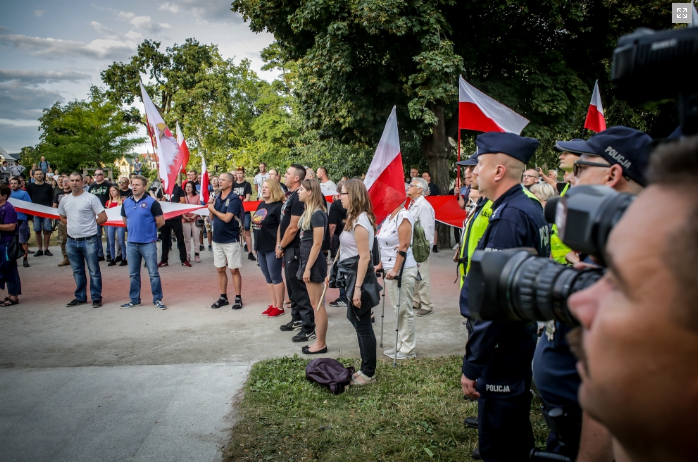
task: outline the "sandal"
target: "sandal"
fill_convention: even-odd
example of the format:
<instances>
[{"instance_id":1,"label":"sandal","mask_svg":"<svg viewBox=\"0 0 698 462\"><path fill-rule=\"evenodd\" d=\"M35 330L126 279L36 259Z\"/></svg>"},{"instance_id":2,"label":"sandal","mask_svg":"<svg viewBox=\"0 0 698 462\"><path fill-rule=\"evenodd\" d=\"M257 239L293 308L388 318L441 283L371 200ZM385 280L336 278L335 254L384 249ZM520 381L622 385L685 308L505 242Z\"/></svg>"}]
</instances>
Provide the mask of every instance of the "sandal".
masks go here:
<instances>
[{"instance_id":1,"label":"sandal","mask_svg":"<svg viewBox=\"0 0 698 462\"><path fill-rule=\"evenodd\" d=\"M356 386L364 386L376 382L376 380L375 376L373 377L369 377L364 374L360 371L357 376L353 377L351 381L351 385Z\"/></svg>"},{"instance_id":2,"label":"sandal","mask_svg":"<svg viewBox=\"0 0 698 462\"><path fill-rule=\"evenodd\" d=\"M5 307L12 306L20 303L18 299L14 300L12 298L8 297L6 297L6 298L0 305L1 307Z\"/></svg>"},{"instance_id":3,"label":"sandal","mask_svg":"<svg viewBox=\"0 0 698 462\"><path fill-rule=\"evenodd\" d=\"M229 304L229 302L227 298L220 298L210 306L212 307L210 308L216 309Z\"/></svg>"}]
</instances>

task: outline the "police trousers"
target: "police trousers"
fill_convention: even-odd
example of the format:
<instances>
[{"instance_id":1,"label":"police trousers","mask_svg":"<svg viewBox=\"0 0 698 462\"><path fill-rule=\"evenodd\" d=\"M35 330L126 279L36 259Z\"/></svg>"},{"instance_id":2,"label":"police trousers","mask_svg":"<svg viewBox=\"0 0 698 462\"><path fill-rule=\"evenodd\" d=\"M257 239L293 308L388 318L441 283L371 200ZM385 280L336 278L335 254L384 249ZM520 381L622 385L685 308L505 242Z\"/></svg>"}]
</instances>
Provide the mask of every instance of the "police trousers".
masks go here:
<instances>
[{"instance_id":1,"label":"police trousers","mask_svg":"<svg viewBox=\"0 0 698 462\"><path fill-rule=\"evenodd\" d=\"M519 462L529 460L528 454L534 446L534 438L529 416L531 400L531 393L527 391L517 396L503 398L479 397L478 402L478 435L480 455L485 462Z\"/></svg>"}]
</instances>

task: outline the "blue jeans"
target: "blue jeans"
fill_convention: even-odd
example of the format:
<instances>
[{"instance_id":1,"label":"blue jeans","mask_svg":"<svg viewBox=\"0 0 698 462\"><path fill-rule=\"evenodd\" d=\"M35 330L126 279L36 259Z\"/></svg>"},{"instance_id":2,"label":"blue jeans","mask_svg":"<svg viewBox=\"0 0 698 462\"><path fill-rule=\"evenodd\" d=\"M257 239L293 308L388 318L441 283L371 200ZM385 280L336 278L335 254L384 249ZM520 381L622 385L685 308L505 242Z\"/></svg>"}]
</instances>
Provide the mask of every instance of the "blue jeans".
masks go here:
<instances>
[{"instance_id":1,"label":"blue jeans","mask_svg":"<svg viewBox=\"0 0 698 462\"><path fill-rule=\"evenodd\" d=\"M87 280L85 272L85 262L89 270L91 299L94 302L102 299L102 282L101 273L98 260L98 246L101 242L99 236L94 236L86 240L78 241L68 237L66 245L66 251L77 287L75 291L75 299L82 301L87 301L86 293L87 285Z\"/></svg>"},{"instance_id":2,"label":"blue jeans","mask_svg":"<svg viewBox=\"0 0 698 462\"><path fill-rule=\"evenodd\" d=\"M268 284L279 284L283 282L281 273L282 271L282 259L276 258L275 252L264 252L258 251L258 262L267 283Z\"/></svg>"},{"instance_id":3,"label":"blue jeans","mask_svg":"<svg viewBox=\"0 0 698 462\"><path fill-rule=\"evenodd\" d=\"M102 241L103 231L103 226L98 226L98 234L99 238L98 243L98 257L104 257L104 253Z\"/></svg>"},{"instance_id":4,"label":"blue jeans","mask_svg":"<svg viewBox=\"0 0 698 462\"><path fill-rule=\"evenodd\" d=\"M130 289L129 293L130 301L134 303L141 303L140 297L141 283L140 275L141 267L141 257L144 260L149 274L152 294L154 303L162 299L163 295L161 283L157 265L157 247L155 242L147 243L137 243L129 242L126 253L127 257L130 279Z\"/></svg>"},{"instance_id":5,"label":"blue jeans","mask_svg":"<svg viewBox=\"0 0 698 462\"><path fill-rule=\"evenodd\" d=\"M126 249L125 236L126 228L122 227L108 226L107 231L109 247L109 254L111 259L113 260L116 258L115 245L117 235L121 249L122 255L127 255Z\"/></svg>"}]
</instances>

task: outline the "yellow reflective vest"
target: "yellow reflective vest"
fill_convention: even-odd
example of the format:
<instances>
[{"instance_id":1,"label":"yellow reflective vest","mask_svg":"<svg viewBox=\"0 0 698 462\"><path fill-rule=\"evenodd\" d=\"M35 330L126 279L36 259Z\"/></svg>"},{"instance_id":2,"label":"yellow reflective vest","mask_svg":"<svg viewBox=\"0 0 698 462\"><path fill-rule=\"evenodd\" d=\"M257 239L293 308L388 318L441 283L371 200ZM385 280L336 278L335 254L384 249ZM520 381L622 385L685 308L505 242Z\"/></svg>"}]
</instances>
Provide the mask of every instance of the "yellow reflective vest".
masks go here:
<instances>
[{"instance_id":1,"label":"yellow reflective vest","mask_svg":"<svg viewBox=\"0 0 698 462\"><path fill-rule=\"evenodd\" d=\"M569 262L565 258L568 253L573 250L563 244L559 236L558 229L554 223L552 227L551 244L551 250L552 258L559 263L566 265L569 265ZM564 196L568 189L570 185L568 183L563 190L560 195L560 197Z\"/></svg>"},{"instance_id":2,"label":"yellow reflective vest","mask_svg":"<svg viewBox=\"0 0 698 462\"><path fill-rule=\"evenodd\" d=\"M468 220L461 241L461 245L458 268L460 285L461 289L465 278L465 276L470 268L470 259L480 240L483 236L489 223L489 219L492 213L491 209L493 202L489 200L480 208L476 209L474 217ZM467 259L463 259L467 248Z\"/></svg>"}]
</instances>

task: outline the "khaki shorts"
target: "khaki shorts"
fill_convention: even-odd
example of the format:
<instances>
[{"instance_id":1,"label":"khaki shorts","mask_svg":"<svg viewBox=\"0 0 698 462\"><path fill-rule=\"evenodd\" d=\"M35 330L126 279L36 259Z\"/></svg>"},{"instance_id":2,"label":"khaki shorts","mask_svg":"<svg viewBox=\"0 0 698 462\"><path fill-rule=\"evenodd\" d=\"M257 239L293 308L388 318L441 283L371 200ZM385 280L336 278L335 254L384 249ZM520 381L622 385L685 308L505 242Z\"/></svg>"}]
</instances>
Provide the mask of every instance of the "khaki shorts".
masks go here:
<instances>
[{"instance_id":1,"label":"khaki shorts","mask_svg":"<svg viewBox=\"0 0 698 462\"><path fill-rule=\"evenodd\" d=\"M214 259L214 266L218 268L224 268L227 264L228 268L233 269L241 268L242 256L242 247L240 242L230 243L220 243L212 242L212 247Z\"/></svg>"}]
</instances>

